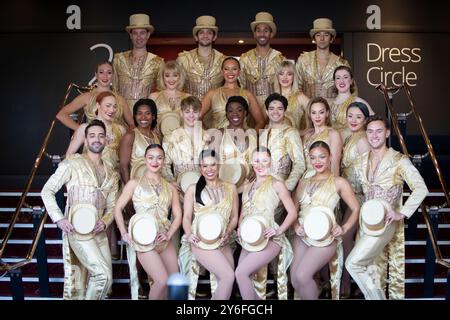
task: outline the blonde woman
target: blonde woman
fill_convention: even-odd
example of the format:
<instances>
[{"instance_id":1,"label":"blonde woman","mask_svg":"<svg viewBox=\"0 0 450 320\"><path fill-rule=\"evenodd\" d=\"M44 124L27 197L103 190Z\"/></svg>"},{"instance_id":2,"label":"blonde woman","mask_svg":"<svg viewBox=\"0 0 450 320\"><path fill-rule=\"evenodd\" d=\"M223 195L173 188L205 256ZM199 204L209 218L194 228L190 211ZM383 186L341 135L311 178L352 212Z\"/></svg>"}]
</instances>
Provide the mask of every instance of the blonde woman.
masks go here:
<instances>
[{"instance_id":1,"label":"blonde woman","mask_svg":"<svg viewBox=\"0 0 450 320\"><path fill-rule=\"evenodd\" d=\"M309 98L298 89L298 77L294 65L291 61L285 60L281 64L276 70L274 82L274 91L284 96L288 101L288 106L285 115L286 123L297 129L304 130L306 127L306 110L309 100Z\"/></svg>"}]
</instances>

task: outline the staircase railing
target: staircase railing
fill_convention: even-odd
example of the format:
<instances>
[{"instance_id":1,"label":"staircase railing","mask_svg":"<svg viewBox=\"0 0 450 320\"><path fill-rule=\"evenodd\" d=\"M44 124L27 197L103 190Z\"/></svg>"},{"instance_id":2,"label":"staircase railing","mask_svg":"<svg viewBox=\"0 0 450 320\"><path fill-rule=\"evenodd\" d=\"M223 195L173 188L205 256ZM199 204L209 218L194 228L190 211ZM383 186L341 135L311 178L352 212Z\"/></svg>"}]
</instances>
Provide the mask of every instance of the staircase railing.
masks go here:
<instances>
[{"instance_id":1,"label":"staircase railing","mask_svg":"<svg viewBox=\"0 0 450 320\"><path fill-rule=\"evenodd\" d=\"M435 170L445 197L446 202L439 206L428 207L422 202L420 207L425 221L428 234L434 256L434 260L432 266L426 266L424 285L425 291L425 296L432 296L434 280L434 263L437 263L447 268L448 280L450 277L450 264L443 257L439 246L437 242L436 232L438 229L438 217L439 209L446 207L450 207L450 198L444 177L428 135L426 131L421 117L417 110L411 94L410 88L406 83L398 87L386 88L382 83L376 88L383 93L384 99L392 121L392 126L398 138L402 151L405 155L410 156L404 139L398 124L398 116L393 107L392 102L389 96L389 92L397 92L404 88L412 112L417 122L428 151L427 153L431 158L432 164ZM447 298L449 298L450 289L447 282ZM427 253L427 258L431 257Z\"/></svg>"},{"instance_id":2,"label":"staircase railing","mask_svg":"<svg viewBox=\"0 0 450 320\"><path fill-rule=\"evenodd\" d=\"M30 206L25 202L35 177L37 171L41 163L44 156L48 156L46 150L56 124L56 116L51 123L29 175L23 192L21 196L18 204L5 233L0 248L0 271L6 271L10 273L12 282L16 282L17 272L12 272L30 263L34 256L38 247L38 244L42 244L45 249L45 240L43 232L47 214L45 208L35 207ZM23 208L24 207L33 208L33 219L35 230L31 243L26 256L23 260L10 264L3 262L2 258L7 246L15 225ZM65 105L72 89L76 89L79 93L91 90L91 87L84 87L71 83L67 87L63 101L60 107L61 108ZM20 291L18 296L21 296Z\"/></svg>"}]
</instances>

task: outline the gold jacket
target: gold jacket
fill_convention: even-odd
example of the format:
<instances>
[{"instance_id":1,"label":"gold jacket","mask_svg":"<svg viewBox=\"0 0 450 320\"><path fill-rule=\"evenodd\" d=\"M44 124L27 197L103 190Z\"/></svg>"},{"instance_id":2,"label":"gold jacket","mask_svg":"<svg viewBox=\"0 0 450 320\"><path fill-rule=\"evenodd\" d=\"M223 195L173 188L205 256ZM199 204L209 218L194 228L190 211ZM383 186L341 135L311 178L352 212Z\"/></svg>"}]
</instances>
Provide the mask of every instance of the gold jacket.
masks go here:
<instances>
[{"instance_id":1,"label":"gold jacket","mask_svg":"<svg viewBox=\"0 0 450 320\"><path fill-rule=\"evenodd\" d=\"M257 55L256 47L241 55L239 60L241 68L239 79L241 86L254 94L257 98L259 103L264 107L264 102L268 95L274 92L274 76L278 67L285 59L281 52L271 48L266 57L262 59Z\"/></svg>"},{"instance_id":2,"label":"gold jacket","mask_svg":"<svg viewBox=\"0 0 450 320\"><path fill-rule=\"evenodd\" d=\"M201 151L207 147L208 141L206 134L204 134L203 130L194 131L194 136L192 136L182 127L172 132L170 135L163 138L163 148L165 152L165 157L164 166L162 171L162 175L167 181L172 182L177 181L179 175L185 172L192 171L199 171L199 167L198 158ZM173 166L173 173L172 170L172 164Z\"/></svg>"},{"instance_id":3,"label":"gold jacket","mask_svg":"<svg viewBox=\"0 0 450 320\"><path fill-rule=\"evenodd\" d=\"M186 78L185 86L184 90L192 95L196 96L201 100L206 93L211 89L219 88L222 84L223 78L221 70L222 63L225 56L217 50L212 49L212 56L209 65L206 66L200 61L197 49L195 49L188 51L184 51L179 54L176 61L184 71Z\"/></svg>"},{"instance_id":4,"label":"gold jacket","mask_svg":"<svg viewBox=\"0 0 450 320\"><path fill-rule=\"evenodd\" d=\"M369 180L368 173L370 158L370 151L360 156L356 164L356 173L364 192L365 200L376 199L382 199L386 201L397 211L409 218L416 210L427 195L428 190L423 179L418 171L411 162L408 157L398 152L391 148L389 148L377 168L372 179ZM391 241L385 248L384 253L380 256L377 264L379 268L383 285L385 285L384 280L389 278L389 299L404 299L405 268L404 227L403 219L397 223L397 229ZM404 181L412 191L406 202L402 206L402 198ZM389 265L389 272L386 270Z\"/></svg>"},{"instance_id":5,"label":"gold jacket","mask_svg":"<svg viewBox=\"0 0 450 320\"><path fill-rule=\"evenodd\" d=\"M113 67L114 71L113 82L113 86L117 91L127 102L132 112L133 107L136 101L142 98L147 98L155 85L158 73L164 62L162 58L152 53L148 52L144 61L136 68L133 67L132 55L132 51L127 51L114 54Z\"/></svg>"},{"instance_id":6,"label":"gold jacket","mask_svg":"<svg viewBox=\"0 0 450 320\"><path fill-rule=\"evenodd\" d=\"M305 158L304 158L302 142L299 132L295 129L287 125L284 125L280 128L274 129L270 128L263 130L260 135L259 144L266 147L271 151L272 163L272 175L279 180L284 181L287 187L290 191L294 190L300 178L305 170Z\"/></svg>"},{"instance_id":7,"label":"gold jacket","mask_svg":"<svg viewBox=\"0 0 450 320\"><path fill-rule=\"evenodd\" d=\"M56 223L64 218L68 218L70 207L80 203L85 203L94 205L97 209L100 217L107 227L111 224L114 218L113 211L118 193L119 183L119 175L104 162L104 166L106 173L105 179L101 185L98 182L94 167L90 160L85 156L79 154L75 154L70 156L60 163L57 169L44 186L41 192L41 196L48 213L53 222ZM63 233L64 284L64 299L84 299L84 293L86 285L86 277L82 276L76 276L73 270L79 270L81 275L87 275L86 270L70 248L68 236ZM67 204L63 215L55 199L55 193L59 191L65 183L68 194ZM100 233L95 237L100 237L104 233Z\"/></svg>"},{"instance_id":8,"label":"gold jacket","mask_svg":"<svg viewBox=\"0 0 450 320\"><path fill-rule=\"evenodd\" d=\"M316 50L302 53L297 60L296 67L299 79L299 89L310 98L316 97L315 84L321 84L322 86L319 96L329 99L330 98L335 98L337 94L334 90L334 85L333 74L336 67L343 65L350 67L350 66L347 60L330 52L330 57L328 63L321 74L319 70L316 55Z\"/></svg>"}]
</instances>

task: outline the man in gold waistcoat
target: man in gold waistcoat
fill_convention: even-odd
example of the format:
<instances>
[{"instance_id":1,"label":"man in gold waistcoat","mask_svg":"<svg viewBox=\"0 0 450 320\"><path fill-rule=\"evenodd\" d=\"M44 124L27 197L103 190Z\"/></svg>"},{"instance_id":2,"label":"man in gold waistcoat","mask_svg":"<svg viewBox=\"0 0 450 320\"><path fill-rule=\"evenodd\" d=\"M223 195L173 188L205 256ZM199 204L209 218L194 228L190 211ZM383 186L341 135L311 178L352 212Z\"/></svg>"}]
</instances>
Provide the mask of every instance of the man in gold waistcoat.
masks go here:
<instances>
[{"instance_id":1,"label":"man in gold waistcoat","mask_svg":"<svg viewBox=\"0 0 450 320\"><path fill-rule=\"evenodd\" d=\"M361 222L360 236L346 261L346 268L363 293L366 299L379 300L386 299L384 279L389 279L388 291L389 299L405 299L405 274L404 219L412 216L429 192L423 179L408 157L386 146L386 140L390 135L389 124L379 116L370 116L367 122L366 132L370 146L370 150L361 156L356 163L357 176L363 188L365 200L378 199L387 203L388 208L385 217L385 223L378 233L364 226L364 222L360 218ZM402 206L402 198L404 181L412 191L406 202Z\"/></svg>"},{"instance_id":2,"label":"man in gold waistcoat","mask_svg":"<svg viewBox=\"0 0 450 320\"><path fill-rule=\"evenodd\" d=\"M241 86L253 93L256 97L261 107L261 111L265 114L264 103L269 94L274 93L274 76L277 69L285 59L281 52L271 48L270 41L276 34L277 30L276 25L273 20L273 16L267 12L260 12L255 16L255 20L250 24L257 47L241 55L239 60L241 67L239 79Z\"/></svg>"},{"instance_id":3,"label":"man in gold waistcoat","mask_svg":"<svg viewBox=\"0 0 450 320\"><path fill-rule=\"evenodd\" d=\"M85 145L88 151L82 155L78 154L71 155L62 162L44 186L41 192L42 199L49 215L52 220L63 232L64 286L63 299L80 299L93 300L104 299L110 290L112 283L112 267L111 256L107 236L105 231L113 220L113 210L117 196L119 177L117 173L100 159L106 142L106 129L102 121L94 120L85 128ZM82 214L81 220L86 219L86 211L79 211L84 207L92 208L95 224L93 231L86 234L77 232L73 218ZM66 185L68 195L65 213L62 213L55 200L55 193L59 191L63 185Z\"/></svg>"},{"instance_id":4,"label":"man in gold waistcoat","mask_svg":"<svg viewBox=\"0 0 450 320\"><path fill-rule=\"evenodd\" d=\"M201 100L208 90L220 87L222 83L223 78L221 70L221 66L224 58L223 54L212 47L214 42L217 38L218 28L216 25L216 19L212 16L201 16L196 19L196 24L193 28L193 36L197 43L197 48L189 51L184 51L179 54L176 61L182 68L186 76L185 87L185 91Z\"/></svg>"},{"instance_id":5,"label":"man in gold waistcoat","mask_svg":"<svg viewBox=\"0 0 450 320\"><path fill-rule=\"evenodd\" d=\"M113 84L114 89L123 97L125 98L132 112L132 109L136 101L142 98L147 98L156 85L157 74L164 61L161 57L147 51L147 42L154 28L150 23L150 17L145 14L135 14L130 16L130 25L125 28L129 34L134 49L127 51L114 54L113 67L114 71Z\"/></svg>"},{"instance_id":6,"label":"man in gold waistcoat","mask_svg":"<svg viewBox=\"0 0 450 320\"><path fill-rule=\"evenodd\" d=\"M336 55L330 51L330 46L336 36L336 31L331 20L326 18L319 18L313 21L313 29L309 30L312 40L316 45L316 50L302 53L299 57L296 63L296 68L299 78L299 88L304 94L310 98L321 97L328 99L335 98L337 94L334 83L333 74L336 67L343 65L350 67L348 61L341 57Z\"/></svg>"}]
</instances>

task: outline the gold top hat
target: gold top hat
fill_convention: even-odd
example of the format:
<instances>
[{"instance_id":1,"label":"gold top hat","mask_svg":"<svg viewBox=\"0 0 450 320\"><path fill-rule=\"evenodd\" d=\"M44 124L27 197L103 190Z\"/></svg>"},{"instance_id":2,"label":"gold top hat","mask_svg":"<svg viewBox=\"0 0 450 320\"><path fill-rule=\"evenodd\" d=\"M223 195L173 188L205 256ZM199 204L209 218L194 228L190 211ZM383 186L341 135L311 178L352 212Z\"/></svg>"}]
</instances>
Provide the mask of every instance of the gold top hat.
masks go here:
<instances>
[{"instance_id":1,"label":"gold top hat","mask_svg":"<svg viewBox=\"0 0 450 320\"><path fill-rule=\"evenodd\" d=\"M189 186L193 184L198 183L197 182L201 175L198 171L187 171L185 172L180 174L177 178L177 182L180 186L183 193L185 193Z\"/></svg>"},{"instance_id":2,"label":"gold top hat","mask_svg":"<svg viewBox=\"0 0 450 320\"><path fill-rule=\"evenodd\" d=\"M327 18L319 18L313 21L313 28L310 30L310 34L311 38L314 38L314 35L319 32L323 31L328 32L332 35L333 39L336 35L336 31L333 27L333 21Z\"/></svg>"},{"instance_id":3,"label":"gold top hat","mask_svg":"<svg viewBox=\"0 0 450 320\"><path fill-rule=\"evenodd\" d=\"M199 30L204 29L210 29L214 31L217 36L218 31L218 27L216 25L216 21L215 17L207 15L203 15L205 16L199 16L196 20L196 26L194 26L192 32L194 37L196 36Z\"/></svg>"},{"instance_id":4,"label":"gold top hat","mask_svg":"<svg viewBox=\"0 0 450 320\"><path fill-rule=\"evenodd\" d=\"M311 245L315 247L324 247L330 245L334 241L334 237L332 236L331 231L333 227L336 223L334 212L329 208L325 206L315 206L308 209L304 216L303 226L305 231L306 236L305 240Z\"/></svg>"},{"instance_id":5,"label":"gold top hat","mask_svg":"<svg viewBox=\"0 0 450 320\"><path fill-rule=\"evenodd\" d=\"M124 29L129 33L130 33L132 29L143 28L141 29L146 29L151 33L153 33L154 29L154 28L150 23L150 19L149 15L145 14L134 14L129 17L129 25Z\"/></svg>"},{"instance_id":6,"label":"gold top hat","mask_svg":"<svg viewBox=\"0 0 450 320\"><path fill-rule=\"evenodd\" d=\"M152 250L155 246L155 240L157 235L158 229L158 225L156 220L153 215L146 213L138 213L133 215L129 222L128 228L128 232L132 238L134 243L133 247L136 251L140 252L144 252Z\"/></svg>"},{"instance_id":7,"label":"gold top hat","mask_svg":"<svg viewBox=\"0 0 450 320\"><path fill-rule=\"evenodd\" d=\"M220 240L223 234L225 228L222 217L217 213L206 213L199 216L196 227L196 234L199 238L198 246L202 249L209 250L214 250L220 246Z\"/></svg>"},{"instance_id":8,"label":"gold top hat","mask_svg":"<svg viewBox=\"0 0 450 320\"><path fill-rule=\"evenodd\" d=\"M273 19L273 17L270 13L266 12L258 12L255 17L255 21L251 22L250 26L252 31L255 32L256 26L259 24L266 24L271 28L273 36L275 36L277 31L277 29Z\"/></svg>"},{"instance_id":9,"label":"gold top hat","mask_svg":"<svg viewBox=\"0 0 450 320\"><path fill-rule=\"evenodd\" d=\"M78 240L91 240L94 236L93 231L95 227L97 220L97 216L98 212L96 207L91 204L76 204L70 208L69 213L69 219L75 230L73 237Z\"/></svg>"},{"instance_id":10,"label":"gold top hat","mask_svg":"<svg viewBox=\"0 0 450 320\"><path fill-rule=\"evenodd\" d=\"M225 161L225 163L221 164L219 170L219 179L235 185L238 187L244 182L247 172L246 166L243 164L235 161L235 159L230 159L229 161Z\"/></svg>"},{"instance_id":11,"label":"gold top hat","mask_svg":"<svg viewBox=\"0 0 450 320\"><path fill-rule=\"evenodd\" d=\"M160 130L164 137L168 135L173 131L181 126L181 118L178 112L167 112L158 117L158 121Z\"/></svg>"},{"instance_id":12,"label":"gold top hat","mask_svg":"<svg viewBox=\"0 0 450 320\"><path fill-rule=\"evenodd\" d=\"M264 231L268 225L267 220L263 216L259 215L250 215L243 218L239 227L239 234L241 241L241 246L246 250L250 252L255 252L263 250L267 246L269 239L264 236Z\"/></svg>"},{"instance_id":13,"label":"gold top hat","mask_svg":"<svg viewBox=\"0 0 450 320\"><path fill-rule=\"evenodd\" d=\"M372 236L379 236L383 234L387 226L385 222L385 216L387 212L391 209L391 206L385 201L381 199L373 199L367 201L362 204L360 211L360 226L362 231L366 234Z\"/></svg>"}]
</instances>

